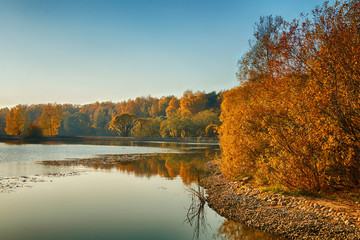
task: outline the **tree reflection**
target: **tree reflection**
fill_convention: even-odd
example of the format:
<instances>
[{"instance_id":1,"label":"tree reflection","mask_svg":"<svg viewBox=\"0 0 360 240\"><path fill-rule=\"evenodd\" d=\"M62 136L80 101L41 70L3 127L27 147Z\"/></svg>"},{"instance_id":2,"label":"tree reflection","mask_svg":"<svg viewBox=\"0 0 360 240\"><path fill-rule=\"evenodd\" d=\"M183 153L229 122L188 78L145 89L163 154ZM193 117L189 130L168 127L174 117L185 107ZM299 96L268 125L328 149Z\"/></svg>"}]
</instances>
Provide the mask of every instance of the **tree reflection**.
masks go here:
<instances>
[{"instance_id":1,"label":"tree reflection","mask_svg":"<svg viewBox=\"0 0 360 240\"><path fill-rule=\"evenodd\" d=\"M209 225L207 222L205 212L205 208L206 200L205 189L201 188L199 184L196 184L196 188L191 188L187 189L191 197L191 203L188 209L186 219L185 221L193 228L193 239L199 239L201 233L205 234Z\"/></svg>"},{"instance_id":2,"label":"tree reflection","mask_svg":"<svg viewBox=\"0 0 360 240\"><path fill-rule=\"evenodd\" d=\"M56 166L66 166L81 165L94 168L95 169L104 169L109 170L113 169L130 174L133 174L138 177L146 177L159 176L170 179L173 179L179 176L185 185L189 185L194 182L198 182L200 178L207 174L208 170L203 164L210 160L204 150L202 152L188 153L172 153L150 154L138 154L106 155L102 155L94 158L84 159L73 159L58 161L44 161L40 164Z\"/></svg>"},{"instance_id":3,"label":"tree reflection","mask_svg":"<svg viewBox=\"0 0 360 240\"><path fill-rule=\"evenodd\" d=\"M262 232L258 230L255 230L244 225L230 220L225 220L221 226L218 230L218 233L213 237L217 239L228 240L275 240L281 239L281 238Z\"/></svg>"},{"instance_id":4,"label":"tree reflection","mask_svg":"<svg viewBox=\"0 0 360 240\"><path fill-rule=\"evenodd\" d=\"M206 162L210 160L202 153L185 153L181 154L173 153L167 153L165 154L158 154L151 157L147 159L139 161L122 162L118 162L113 166L120 171L130 173L140 177L149 177L158 175L167 178L172 179L180 176L184 184L187 185L198 181L198 178L203 176L209 171L204 165L205 161Z\"/></svg>"}]
</instances>

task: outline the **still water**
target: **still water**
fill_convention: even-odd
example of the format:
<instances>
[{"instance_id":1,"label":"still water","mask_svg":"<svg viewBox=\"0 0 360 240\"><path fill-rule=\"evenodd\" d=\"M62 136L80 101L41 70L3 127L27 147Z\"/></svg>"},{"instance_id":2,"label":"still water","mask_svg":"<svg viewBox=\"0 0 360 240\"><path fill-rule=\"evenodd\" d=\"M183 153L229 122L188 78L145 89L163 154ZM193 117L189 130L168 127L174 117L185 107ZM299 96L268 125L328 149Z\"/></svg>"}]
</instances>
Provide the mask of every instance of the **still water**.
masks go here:
<instances>
[{"instance_id":1,"label":"still water","mask_svg":"<svg viewBox=\"0 0 360 240\"><path fill-rule=\"evenodd\" d=\"M202 165L217 154L219 150L217 145L138 142L124 142L118 142L71 144L12 144L0 143L0 177L9 176L19 176L81 170L81 174L77 176L59 177L50 177L47 182L33 183L31 188L22 188L10 193L0 193L0 239L135 239L269 239L278 239L272 236L252 230L223 218L205 205L191 193L192 189L199 193L203 191L197 184L199 180L208 170ZM129 153L154 153L147 158L137 161L120 162L110 165L97 164L93 166L56 166L49 164L44 165L37 162L44 160L63 160L69 158L86 158L109 154L127 154Z\"/></svg>"}]
</instances>

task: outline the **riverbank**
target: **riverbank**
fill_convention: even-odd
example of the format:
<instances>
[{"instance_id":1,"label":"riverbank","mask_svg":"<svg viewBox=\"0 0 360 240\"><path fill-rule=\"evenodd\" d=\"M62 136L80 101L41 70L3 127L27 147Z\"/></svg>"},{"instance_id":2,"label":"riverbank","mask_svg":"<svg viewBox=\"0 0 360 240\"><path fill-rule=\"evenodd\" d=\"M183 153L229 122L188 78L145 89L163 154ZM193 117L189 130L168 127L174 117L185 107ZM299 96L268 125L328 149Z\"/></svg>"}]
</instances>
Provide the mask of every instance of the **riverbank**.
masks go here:
<instances>
[{"instance_id":1,"label":"riverbank","mask_svg":"<svg viewBox=\"0 0 360 240\"><path fill-rule=\"evenodd\" d=\"M69 143L74 143L93 142L102 141L106 142L119 141L137 141L160 142L167 142L172 143L170 142L181 143L212 143L216 144L220 141L218 139L203 137L174 138L151 138L129 137L107 136L46 136L39 138L24 138L20 136L0 135L0 142L6 142L27 143L31 143L35 142L42 143L46 142Z\"/></svg>"},{"instance_id":2,"label":"riverbank","mask_svg":"<svg viewBox=\"0 0 360 240\"><path fill-rule=\"evenodd\" d=\"M212 173L202 180L202 184L207 190L207 201L210 207L222 216L234 221L242 223L250 227L290 239L360 239L360 204L349 201L339 201L313 198L309 197L297 197L261 192L260 190L248 183L248 179L245 178L237 182L232 182L224 178L222 174L215 163L209 162L208 167L212 169Z\"/></svg>"}]
</instances>

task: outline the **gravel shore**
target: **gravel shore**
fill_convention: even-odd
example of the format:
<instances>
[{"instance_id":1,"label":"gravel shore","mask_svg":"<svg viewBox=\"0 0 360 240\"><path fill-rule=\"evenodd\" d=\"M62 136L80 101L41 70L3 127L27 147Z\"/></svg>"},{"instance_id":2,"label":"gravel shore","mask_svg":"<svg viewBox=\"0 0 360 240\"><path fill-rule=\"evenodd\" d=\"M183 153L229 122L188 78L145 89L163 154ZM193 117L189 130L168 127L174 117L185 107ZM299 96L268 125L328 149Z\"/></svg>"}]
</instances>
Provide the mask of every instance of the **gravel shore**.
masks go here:
<instances>
[{"instance_id":1,"label":"gravel shore","mask_svg":"<svg viewBox=\"0 0 360 240\"><path fill-rule=\"evenodd\" d=\"M209 166L213 171L209 176L202 180L202 184L207 190L207 200L210 207L223 216L234 221L242 223L250 227L290 239L360 239L360 210L359 205L353 205L356 203L342 202L306 197L300 197L286 196L278 194L263 193L248 183L248 177L236 182L232 182L224 178L222 174L214 163L210 163Z\"/></svg>"}]
</instances>

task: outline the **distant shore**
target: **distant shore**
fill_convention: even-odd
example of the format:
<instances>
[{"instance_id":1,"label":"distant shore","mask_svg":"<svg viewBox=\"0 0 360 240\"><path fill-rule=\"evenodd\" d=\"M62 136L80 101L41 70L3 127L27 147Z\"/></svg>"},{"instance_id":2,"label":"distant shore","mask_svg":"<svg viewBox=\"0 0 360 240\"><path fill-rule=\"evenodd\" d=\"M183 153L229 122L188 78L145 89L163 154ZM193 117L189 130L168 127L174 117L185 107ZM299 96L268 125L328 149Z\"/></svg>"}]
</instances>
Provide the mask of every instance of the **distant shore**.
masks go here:
<instances>
[{"instance_id":1,"label":"distant shore","mask_svg":"<svg viewBox=\"0 0 360 240\"><path fill-rule=\"evenodd\" d=\"M211 174L202 180L202 184L207 190L208 195L207 199L209 206L221 215L231 220L242 223L250 227L290 239L347 239L351 240L360 239L360 208L359 204L351 201L333 201L325 199L320 199L308 197L301 197L285 196L280 194L262 193L260 190L248 183L248 177L236 182L232 182L226 179L219 170L215 163L209 161L209 167L213 170Z\"/></svg>"},{"instance_id":2,"label":"distant shore","mask_svg":"<svg viewBox=\"0 0 360 240\"><path fill-rule=\"evenodd\" d=\"M17 142L52 142L50 141L59 142L70 142L93 141L143 141L166 142L173 142L194 143L218 143L219 141L218 139L208 138L203 137L185 138L145 138L129 137L107 136L51 136L39 138L24 138L20 136L0 135L0 142L8 142L12 141Z\"/></svg>"}]
</instances>

